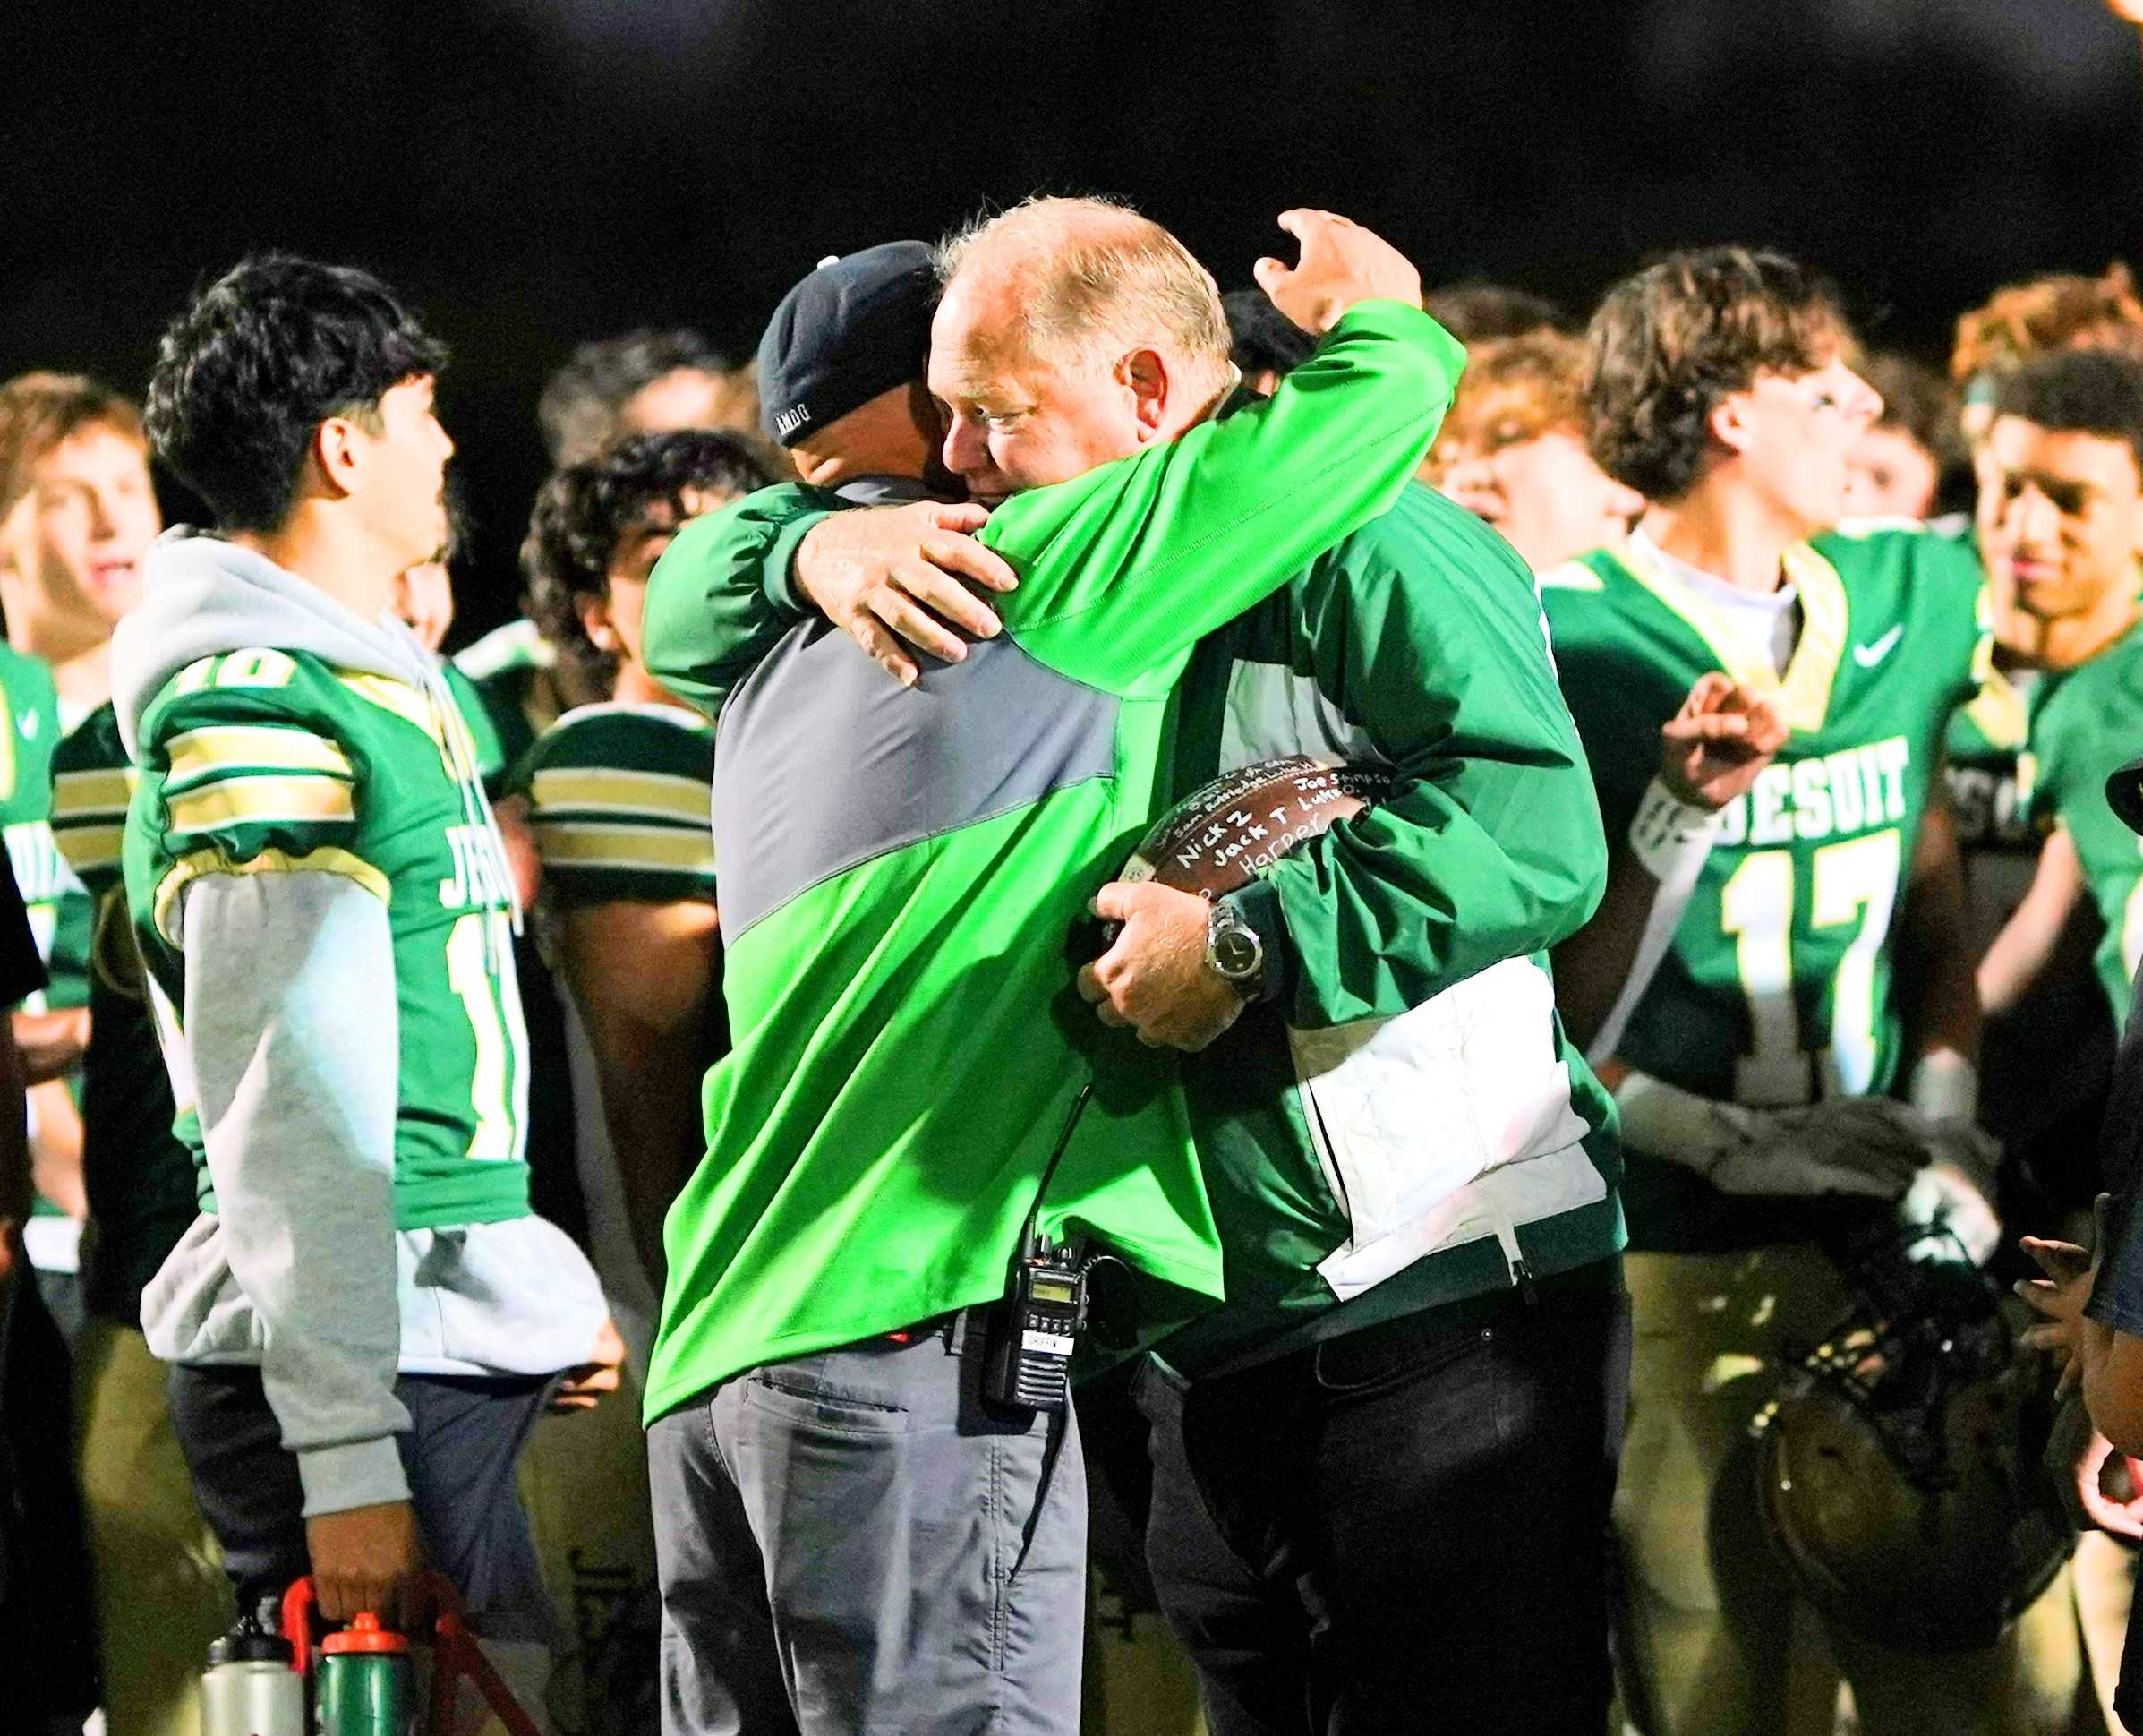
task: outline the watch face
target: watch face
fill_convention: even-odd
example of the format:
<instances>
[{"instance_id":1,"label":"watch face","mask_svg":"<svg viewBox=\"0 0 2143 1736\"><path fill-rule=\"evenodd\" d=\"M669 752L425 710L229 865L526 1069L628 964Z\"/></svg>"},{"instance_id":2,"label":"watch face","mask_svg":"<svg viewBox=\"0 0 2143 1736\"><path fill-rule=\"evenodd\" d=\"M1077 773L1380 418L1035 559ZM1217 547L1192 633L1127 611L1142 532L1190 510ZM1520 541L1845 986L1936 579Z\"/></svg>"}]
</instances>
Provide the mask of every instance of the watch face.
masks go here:
<instances>
[{"instance_id":1,"label":"watch face","mask_svg":"<svg viewBox=\"0 0 2143 1736\"><path fill-rule=\"evenodd\" d=\"M1225 928L1214 937L1213 949L1215 964L1220 973L1233 979L1251 975L1258 970L1261 962L1261 948L1256 937L1242 928Z\"/></svg>"}]
</instances>

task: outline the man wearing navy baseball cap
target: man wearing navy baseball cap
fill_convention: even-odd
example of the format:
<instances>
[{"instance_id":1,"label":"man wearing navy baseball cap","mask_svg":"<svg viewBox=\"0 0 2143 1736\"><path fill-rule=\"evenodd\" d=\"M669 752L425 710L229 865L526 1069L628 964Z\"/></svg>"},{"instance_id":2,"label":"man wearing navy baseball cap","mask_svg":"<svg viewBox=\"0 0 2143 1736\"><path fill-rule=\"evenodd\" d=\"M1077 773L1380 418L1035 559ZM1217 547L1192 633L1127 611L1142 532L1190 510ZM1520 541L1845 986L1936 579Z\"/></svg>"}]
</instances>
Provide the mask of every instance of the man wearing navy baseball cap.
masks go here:
<instances>
[{"instance_id":1,"label":"man wearing navy baseball cap","mask_svg":"<svg viewBox=\"0 0 2143 1736\"><path fill-rule=\"evenodd\" d=\"M764 428L769 436L789 449L801 479L867 504L958 492L936 460L941 429L922 377L937 287L931 248L918 240L887 242L845 256L829 257L787 294L771 318L756 355Z\"/></svg>"}]
</instances>

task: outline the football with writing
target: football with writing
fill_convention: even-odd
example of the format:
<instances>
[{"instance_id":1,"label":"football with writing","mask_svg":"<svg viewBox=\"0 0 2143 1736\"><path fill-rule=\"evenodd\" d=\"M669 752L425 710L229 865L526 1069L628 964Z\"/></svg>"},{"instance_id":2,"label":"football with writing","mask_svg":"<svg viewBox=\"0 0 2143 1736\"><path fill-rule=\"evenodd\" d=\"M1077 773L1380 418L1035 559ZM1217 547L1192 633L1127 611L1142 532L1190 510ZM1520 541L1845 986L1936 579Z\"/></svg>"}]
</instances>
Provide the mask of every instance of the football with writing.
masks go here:
<instances>
[{"instance_id":1,"label":"football with writing","mask_svg":"<svg viewBox=\"0 0 2143 1736\"><path fill-rule=\"evenodd\" d=\"M1214 901L1242 885L1262 869L1340 820L1356 815L1389 792L1390 774L1376 768L1327 765L1307 757L1293 757L1258 761L1222 775L1188 796L1148 833L1118 877L1126 882L1150 880Z\"/></svg>"}]
</instances>

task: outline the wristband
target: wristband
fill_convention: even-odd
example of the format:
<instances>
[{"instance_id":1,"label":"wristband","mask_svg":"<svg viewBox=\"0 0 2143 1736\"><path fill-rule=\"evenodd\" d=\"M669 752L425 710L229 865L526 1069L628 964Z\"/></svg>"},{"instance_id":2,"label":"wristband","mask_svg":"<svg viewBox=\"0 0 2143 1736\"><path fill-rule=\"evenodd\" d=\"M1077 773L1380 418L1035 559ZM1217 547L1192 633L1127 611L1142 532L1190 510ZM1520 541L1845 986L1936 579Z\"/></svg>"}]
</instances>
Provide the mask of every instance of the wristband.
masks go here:
<instances>
[{"instance_id":1,"label":"wristband","mask_svg":"<svg viewBox=\"0 0 2143 1736\"><path fill-rule=\"evenodd\" d=\"M1717 1102L1633 1069L1613 1093L1622 1142L1632 1150L1679 1164L1702 1175L1715 1167L1736 1139Z\"/></svg>"},{"instance_id":2,"label":"wristband","mask_svg":"<svg viewBox=\"0 0 2143 1736\"><path fill-rule=\"evenodd\" d=\"M1721 818L1720 810L1706 809L1681 800L1656 776L1644 792L1628 833L1629 843L1639 862L1663 885L1675 882L1678 868L1687 874L1691 858L1700 863L1709 851Z\"/></svg>"},{"instance_id":3,"label":"wristband","mask_svg":"<svg viewBox=\"0 0 2143 1736\"><path fill-rule=\"evenodd\" d=\"M1907 1097L1911 1107L1935 1120L1976 1120L1978 1103L1978 1077L1975 1065L1951 1049L1940 1049L1928 1053L1915 1065L1909 1076Z\"/></svg>"}]
</instances>

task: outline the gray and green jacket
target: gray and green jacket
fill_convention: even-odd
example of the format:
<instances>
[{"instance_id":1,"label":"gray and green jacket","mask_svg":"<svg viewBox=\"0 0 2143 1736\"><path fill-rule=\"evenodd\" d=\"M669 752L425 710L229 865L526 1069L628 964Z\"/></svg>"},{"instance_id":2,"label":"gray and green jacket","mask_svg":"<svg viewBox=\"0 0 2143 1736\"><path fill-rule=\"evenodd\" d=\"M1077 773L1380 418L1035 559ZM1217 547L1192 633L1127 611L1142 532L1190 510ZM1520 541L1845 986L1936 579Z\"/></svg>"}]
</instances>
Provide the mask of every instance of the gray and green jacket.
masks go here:
<instances>
[{"instance_id":1,"label":"gray and green jacket","mask_svg":"<svg viewBox=\"0 0 2143 1736\"><path fill-rule=\"evenodd\" d=\"M1274 866L1236 901L1280 960L1285 988L1274 1008L1254 1008L1213 1050L1182 1064L1201 1168L1224 1253L1225 1304L1168 1341L1165 1355L1187 1373L1215 1371L1405 1313L1473 1297L1609 1258L1623 1242L1609 1101L1560 1030L1544 953L1588 919L1604 887L1606 854L1599 812L1574 726L1558 690L1533 579L1507 546L1448 500L1410 484L1396 505L1200 645L1176 691L1181 722L1159 795L1163 807L1222 771L1278 753L1386 764L1399 774L1392 799ZM719 590L696 590L695 604L732 645L762 642L797 617L788 565L804 534L833 506L823 492L800 489L755 495L753 512L701 524L694 569Z\"/></svg>"}]
</instances>

